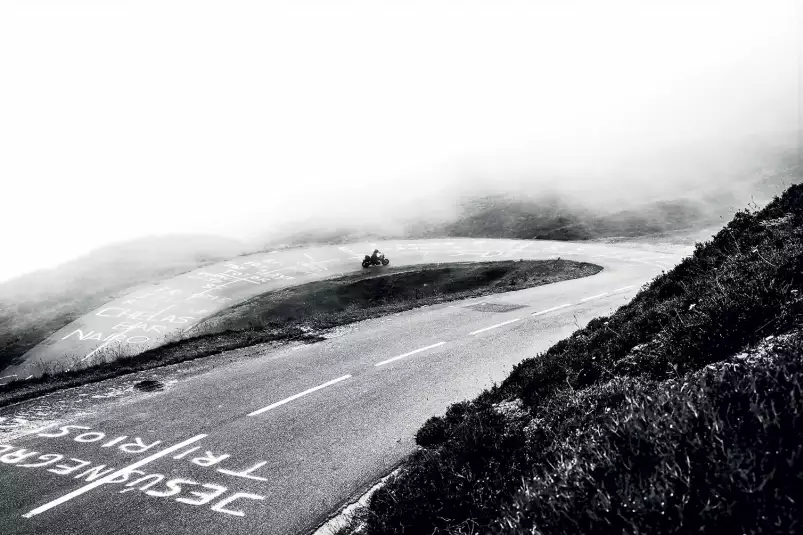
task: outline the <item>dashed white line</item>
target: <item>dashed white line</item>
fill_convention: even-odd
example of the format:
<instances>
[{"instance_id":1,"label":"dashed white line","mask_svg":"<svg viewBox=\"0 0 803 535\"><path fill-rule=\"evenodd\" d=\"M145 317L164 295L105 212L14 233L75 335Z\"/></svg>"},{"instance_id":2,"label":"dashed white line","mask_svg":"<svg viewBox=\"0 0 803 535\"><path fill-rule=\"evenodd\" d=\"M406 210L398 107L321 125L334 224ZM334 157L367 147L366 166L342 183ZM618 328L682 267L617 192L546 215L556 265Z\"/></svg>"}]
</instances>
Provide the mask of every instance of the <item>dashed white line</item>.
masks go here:
<instances>
[{"instance_id":1,"label":"dashed white line","mask_svg":"<svg viewBox=\"0 0 803 535\"><path fill-rule=\"evenodd\" d=\"M626 290L633 288L633 285L628 285L630 286L627 286L613 290L613 294L614 293Z\"/></svg>"},{"instance_id":2,"label":"dashed white line","mask_svg":"<svg viewBox=\"0 0 803 535\"><path fill-rule=\"evenodd\" d=\"M126 474L152 461L170 454L188 445L198 441L206 437L206 434L200 434L160 451L143 459L105 476L89 484L79 488L63 496L34 509L22 516L25 518L30 518L68 501L93 489L112 481L121 475Z\"/></svg>"},{"instance_id":3,"label":"dashed white line","mask_svg":"<svg viewBox=\"0 0 803 535\"><path fill-rule=\"evenodd\" d=\"M400 359L431 349L438 347L447 343L442 341L438 343L428 346L420 348L415 350L392 358L375 364L374 366L381 366Z\"/></svg>"},{"instance_id":4,"label":"dashed white line","mask_svg":"<svg viewBox=\"0 0 803 535\"><path fill-rule=\"evenodd\" d=\"M584 302L598 298L603 297L609 294L609 292L605 292L596 295L585 298L580 300L580 302Z\"/></svg>"},{"instance_id":5,"label":"dashed white line","mask_svg":"<svg viewBox=\"0 0 803 535\"><path fill-rule=\"evenodd\" d=\"M469 335L473 335L493 329L506 325L522 320L520 317L497 324L484 328L469 333Z\"/></svg>"},{"instance_id":6,"label":"dashed white line","mask_svg":"<svg viewBox=\"0 0 803 535\"><path fill-rule=\"evenodd\" d=\"M570 304L564 304L555 307L537 312L530 314L533 316L538 316L544 314L564 308L571 306L573 306Z\"/></svg>"},{"instance_id":7,"label":"dashed white line","mask_svg":"<svg viewBox=\"0 0 803 535\"><path fill-rule=\"evenodd\" d=\"M5 377L0 377L0 380L6 379L8 378L17 377L17 374L11 374L13 375L3 376Z\"/></svg>"},{"instance_id":8,"label":"dashed white line","mask_svg":"<svg viewBox=\"0 0 803 535\"><path fill-rule=\"evenodd\" d=\"M351 375L345 375L343 376L294 395L283 400L249 413L248 416L254 416L268 411L285 404L316 391L327 387L352 377Z\"/></svg>"}]
</instances>

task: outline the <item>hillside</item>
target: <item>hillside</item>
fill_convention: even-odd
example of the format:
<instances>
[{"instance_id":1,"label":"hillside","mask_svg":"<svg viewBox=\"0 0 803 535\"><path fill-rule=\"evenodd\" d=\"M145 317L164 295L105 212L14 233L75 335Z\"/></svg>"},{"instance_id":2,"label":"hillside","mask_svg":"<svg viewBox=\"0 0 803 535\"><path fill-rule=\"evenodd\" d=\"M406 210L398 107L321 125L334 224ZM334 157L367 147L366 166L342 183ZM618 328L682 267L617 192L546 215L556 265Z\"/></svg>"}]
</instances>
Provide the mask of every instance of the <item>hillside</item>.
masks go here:
<instances>
[{"instance_id":1,"label":"hillside","mask_svg":"<svg viewBox=\"0 0 803 535\"><path fill-rule=\"evenodd\" d=\"M694 254L644 287L631 302L608 317L596 319L544 353L521 362L506 380L472 401L453 404L443 416L430 419L415 436L420 448L341 533L503 533L507 534L620 533L798 533L803 512L803 418L803 367L800 356L803 345L803 186L794 186L759 212L740 212L709 242L697 245Z\"/></svg>"},{"instance_id":2,"label":"hillside","mask_svg":"<svg viewBox=\"0 0 803 535\"><path fill-rule=\"evenodd\" d=\"M700 228L715 223L721 214L708 211L703 203L683 200L661 201L611 213L606 213L575 205L565 199L556 196L536 199L523 199L509 195L494 195L466 201L462 207L462 213L455 221L428 229L423 235L443 235L459 237L475 237L579 241L599 238L643 236L692 228Z\"/></svg>"},{"instance_id":3,"label":"hillside","mask_svg":"<svg viewBox=\"0 0 803 535\"><path fill-rule=\"evenodd\" d=\"M198 325L197 331L213 333L260 331L293 327L319 332L351 323L445 302L524 289L594 275L603 269L599 266L559 259L543 261L509 261L423 264L414 267L385 268L378 274L362 272L308 283L262 294L219 312Z\"/></svg>"},{"instance_id":4,"label":"hillside","mask_svg":"<svg viewBox=\"0 0 803 535\"><path fill-rule=\"evenodd\" d=\"M242 245L232 240L206 236L160 236L144 238L100 248L84 256L51 269L37 271L0 284L0 370L51 333L91 310L141 284L173 276L206 264L230 258L242 252Z\"/></svg>"}]
</instances>

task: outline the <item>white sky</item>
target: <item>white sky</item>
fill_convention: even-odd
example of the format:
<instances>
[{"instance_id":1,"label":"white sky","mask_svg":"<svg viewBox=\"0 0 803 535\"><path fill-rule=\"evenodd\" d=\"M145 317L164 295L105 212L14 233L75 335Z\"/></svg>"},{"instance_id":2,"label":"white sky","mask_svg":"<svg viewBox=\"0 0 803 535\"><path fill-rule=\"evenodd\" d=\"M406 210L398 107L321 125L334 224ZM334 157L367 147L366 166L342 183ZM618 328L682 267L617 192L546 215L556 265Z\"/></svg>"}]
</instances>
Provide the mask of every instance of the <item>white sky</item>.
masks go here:
<instances>
[{"instance_id":1,"label":"white sky","mask_svg":"<svg viewBox=\"0 0 803 535\"><path fill-rule=\"evenodd\" d=\"M397 205L429 199L471 170L571 169L578 172L667 144L798 127L799 9L794 0L729 1L503 1L294 1L220 2L157 0L6 0L0 4L0 176L2 182L0 279L75 257L98 245L155 233L200 232L244 237L268 230L275 223L315 213L349 214L366 201Z\"/></svg>"}]
</instances>

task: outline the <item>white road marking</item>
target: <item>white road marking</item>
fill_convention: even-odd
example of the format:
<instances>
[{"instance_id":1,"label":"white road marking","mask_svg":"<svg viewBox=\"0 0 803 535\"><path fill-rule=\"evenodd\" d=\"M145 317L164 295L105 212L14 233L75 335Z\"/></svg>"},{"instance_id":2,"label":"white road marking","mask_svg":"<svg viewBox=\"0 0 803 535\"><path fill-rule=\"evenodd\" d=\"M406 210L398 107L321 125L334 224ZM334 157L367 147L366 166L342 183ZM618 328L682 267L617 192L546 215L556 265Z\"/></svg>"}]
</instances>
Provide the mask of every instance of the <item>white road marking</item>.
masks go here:
<instances>
[{"instance_id":1,"label":"white road marking","mask_svg":"<svg viewBox=\"0 0 803 535\"><path fill-rule=\"evenodd\" d=\"M274 274L279 272L285 270L293 269L293 266L286 266L274 270L262 273L261 274L261 275L266 276Z\"/></svg>"},{"instance_id":2,"label":"white road marking","mask_svg":"<svg viewBox=\"0 0 803 535\"><path fill-rule=\"evenodd\" d=\"M310 260L310 264L323 270L329 270L323 264L334 262L338 261L338 259L329 259L325 260L317 261L310 255L306 253L303 254Z\"/></svg>"},{"instance_id":3,"label":"white road marking","mask_svg":"<svg viewBox=\"0 0 803 535\"><path fill-rule=\"evenodd\" d=\"M438 347L447 343L443 341L438 343L428 346L420 348L415 350L392 358L375 364L374 366L378 367L403 358L431 349Z\"/></svg>"},{"instance_id":4,"label":"white road marking","mask_svg":"<svg viewBox=\"0 0 803 535\"><path fill-rule=\"evenodd\" d=\"M585 302L591 300L608 295L609 292L606 292L585 298L580 300L580 302Z\"/></svg>"},{"instance_id":5,"label":"white road marking","mask_svg":"<svg viewBox=\"0 0 803 535\"><path fill-rule=\"evenodd\" d=\"M338 250L346 254L351 255L348 259L362 259L363 257L359 255L351 249L346 247L338 247Z\"/></svg>"},{"instance_id":6,"label":"white road marking","mask_svg":"<svg viewBox=\"0 0 803 535\"><path fill-rule=\"evenodd\" d=\"M13 375L3 376L5 377L0 377L0 380L15 377L17 377L17 374L11 374Z\"/></svg>"},{"instance_id":7,"label":"white road marking","mask_svg":"<svg viewBox=\"0 0 803 535\"><path fill-rule=\"evenodd\" d=\"M530 314L533 316L538 316L544 314L564 308L571 306L573 306L570 304L564 304L555 307L537 312Z\"/></svg>"},{"instance_id":8,"label":"white road marking","mask_svg":"<svg viewBox=\"0 0 803 535\"><path fill-rule=\"evenodd\" d=\"M111 481L115 478L130 472L147 464L157 459L168 455L188 445L198 441L206 437L206 434L200 434L158 452L108 475L89 484L79 488L59 498L34 509L22 516L25 518L30 518L68 501L91 490L107 483Z\"/></svg>"},{"instance_id":9,"label":"white road marking","mask_svg":"<svg viewBox=\"0 0 803 535\"><path fill-rule=\"evenodd\" d=\"M220 286L222 287L227 285L232 282L236 281L245 282L253 284L260 284L260 282L252 280L242 278L232 275L228 274L224 272L225 273L219 273L220 276L232 279L234 279L227 282Z\"/></svg>"},{"instance_id":10,"label":"white road marking","mask_svg":"<svg viewBox=\"0 0 803 535\"><path fill-rule=\"evenodd\" d=\"M494 325L474 331L468 334L473 335L503 326L509 324L516 322L521 320L521 318L516 318Z\"/></svg>"},{"instance_id":11,"label":"white road marking","mask_svg":"<svg viewBox=\"0 0 803 535\"><path fill-rule=\"evenodd\" d=\"M29 379L33 378L33 374L29 375L29 376L25 378L25 380L29 380Z\"/></svg>"},{"instance_id":12,"label":"white road marking","mask_svg":"<svg viewBox=\"0 0 803 535\"><path fill-rule=\"evenodd\" d=\"M117 340L124 337L124 335L136 327L135 325L128 328L123 331L118 335L111 338L107 341L102 344L95 349L79 360L79 363L86 360L113 341ZM69 371L72 370L72 367L67 370Z\"/></svg>"},{"instance_id":13,"label":"white road marking","mask_svg":"<svg viewBox=\"0 0 803 535\"><path fill-rule=\"evenodd\" d=\"M294 400L316 391L327 387L352 377L351 375L345 375L343 376L307 390L289 397L283 400L249 413L248 416L254 416L290 402Z\"/></svg>"},{"instance_id":14,"label":"white road marking","mask_svg":"<svg viewBox=\"0 0 803 535\"><path fill-rule=\"evenodd\" d=\"M148 317L147 320L151 320L158 315L176 306L174 305L176 304L169 306L168 307L157 312Z\"/></svg>"},{"instance_id":15,"label":"white road marking","mask_svg":"<svg viewBox=\"0 0 803 535\"><path fill-rule=\"evenodd\" d=\"M633 285L629 285L621 288L619 288L613 291L614 293L626 290L633 288Z\"/></svg>"},{"instance_id":16,"label":"white road marking","mask_svg":"<svg viewBox=\"0 0 803 535\"><path fill-rule=\"evenodd\" d=\"M268 481L268 479L264 477L258 476L253 476L249 473L267 464L267 461L261 461L251 468L246 471L240 472L236 472L231 470L223 469L218 469L217 471L224 474L231 475L237 477L241 477L258 481Z\"/></svg>"}]
</instances>

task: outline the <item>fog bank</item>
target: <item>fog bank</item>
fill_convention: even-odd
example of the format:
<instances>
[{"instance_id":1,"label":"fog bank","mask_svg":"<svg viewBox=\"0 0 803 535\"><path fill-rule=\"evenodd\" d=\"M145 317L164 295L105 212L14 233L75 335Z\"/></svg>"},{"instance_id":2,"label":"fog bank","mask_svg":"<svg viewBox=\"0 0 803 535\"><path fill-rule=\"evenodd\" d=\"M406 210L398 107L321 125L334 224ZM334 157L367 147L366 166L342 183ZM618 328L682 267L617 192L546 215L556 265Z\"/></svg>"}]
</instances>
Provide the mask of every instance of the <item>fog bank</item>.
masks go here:
<instances>
[{"instance_id":1,"label":"fog bank","mask_svg":"<svg viewBox=\"0 0 803 535\"><path fill-rule=\"evenodd\" d=\"M0 56L5 82L0 88L3 198L4 258L0 279L63 262L107 244L155 235L214 234L258 245L298 230L320 228L399 234L412 223L460 218L462 201L492 194L536 198L548 193L568 204L605 212L697 195L700 187L743 203L752 189L742 190L743 177L773 160L778 147L797 153L800 112L798 9L794 0L693 2L579 1L408 1L403 3L298 1L222 3L172 0L29 0L0 4L0 48L14 52Z\"/></svg>"}]
</instances>

